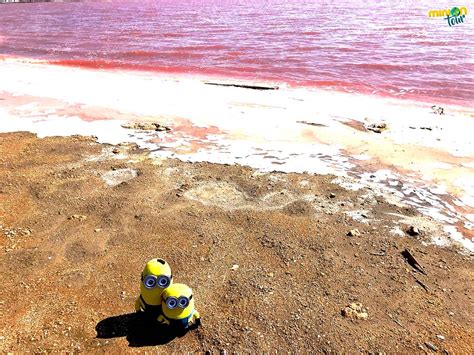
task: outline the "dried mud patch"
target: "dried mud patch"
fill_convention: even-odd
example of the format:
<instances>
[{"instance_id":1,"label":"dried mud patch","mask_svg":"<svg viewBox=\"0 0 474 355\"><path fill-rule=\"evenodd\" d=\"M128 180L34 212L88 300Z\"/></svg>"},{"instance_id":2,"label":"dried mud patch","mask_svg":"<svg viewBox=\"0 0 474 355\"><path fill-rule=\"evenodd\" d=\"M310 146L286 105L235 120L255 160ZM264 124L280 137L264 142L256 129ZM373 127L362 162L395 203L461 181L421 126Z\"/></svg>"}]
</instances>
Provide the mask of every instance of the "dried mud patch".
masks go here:
<instances>
[{"instance_id":1,"label":"dried mud patch","mask_svg":"<svg viewBox=\"0 0 474 355\"><path fill-rule=\"evenodd\" d=\"M244 208L250 205L250 199L245 193L238 190L237 187L226 182L207 182L200 185L187 191L184 196L192 200L198 201L205 205L209 205L229 209L233 209Z\"/></svg>"}]
</instances>

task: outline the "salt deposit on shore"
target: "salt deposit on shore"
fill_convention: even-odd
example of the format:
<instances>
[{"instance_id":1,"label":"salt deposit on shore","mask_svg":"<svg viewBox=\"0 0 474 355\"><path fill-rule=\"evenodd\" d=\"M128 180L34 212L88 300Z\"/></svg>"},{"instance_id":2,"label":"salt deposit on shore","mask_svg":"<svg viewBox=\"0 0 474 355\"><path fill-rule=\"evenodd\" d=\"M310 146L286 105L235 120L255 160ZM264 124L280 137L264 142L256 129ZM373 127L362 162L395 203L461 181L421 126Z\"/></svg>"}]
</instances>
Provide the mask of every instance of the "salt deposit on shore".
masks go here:
<instances>
[{"instance_id":1,"label":"salt deposit on shore","mask_svg":"<svg viewBox=\"0 0 474 355\"><path fill-rule=\"evenodd\" d=\"M24 130L34 132L41 136L82 134L97 136L100 142L115 143L130 141L148 148L157 156L178 158L184 160L248 165L265 171L304 172L338 175L348 187L362 183L389 194L446 224L451 235L469 249L474 251L472 216L474 212L474 110L457 106L444 106L444 115L434 114L429 103L311 89L280 86L279 90L260 91L242 88L206 85L204 78L172 77L147 73L91 70L62 67L4 59L0 64L0 132ZM171 132L137 131L121 128L122 124L131 121L157 122L172 128ZM366 130L367 125L385 123L388 128L379 133Z\"/></svg>"}]
</instances>

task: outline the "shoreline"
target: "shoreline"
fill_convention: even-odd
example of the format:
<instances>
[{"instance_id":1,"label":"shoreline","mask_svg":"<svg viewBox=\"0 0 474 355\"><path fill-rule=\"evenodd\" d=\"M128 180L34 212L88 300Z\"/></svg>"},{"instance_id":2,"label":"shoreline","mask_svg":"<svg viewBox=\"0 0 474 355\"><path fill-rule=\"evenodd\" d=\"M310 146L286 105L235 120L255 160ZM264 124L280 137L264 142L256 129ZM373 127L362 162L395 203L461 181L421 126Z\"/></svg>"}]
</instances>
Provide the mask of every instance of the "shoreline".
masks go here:
<instances>
[{"instance_id":1,"label":"shoreline","mask_svg":"<svg viewBox=\"0 0 474 355\"><path fill-rule=\"evenodd\" d=\"M473 258L462 254L455 247L439 247L428 243L442 226L409 207L401 207L369 188L353 191L333 183L335 176L296 173L262 172L248 167L207 163L189 163L174 159L156 159L135 144L100 145L95 138L78 136L39 138L30 133L0 133L0 262L5 273L1 290L0 350L41 352L60 351L94 351L123 352L131 349L170 352L265 351L384 352L392 350L419 353L432 350L466 353L472 351L472 276ZM181 337L163 341L150 327L135 328L133 321L133 304L139 288L139 273L147 259L159 256L171 263L175 277L193 288L204 326ZM353 303L361 303L368 315L367 319L347 318L342 310ZM396 227L403 231L414 225L423 232L417 236L389 234ZM423 269L423 274L403 259L404 250L409 250Z\"/></svg>"},{"instance_id":2,"label":"shoreline","mask_svg":"<svg viewBox=\"0 0 474 355\"><path fill-rule=\"evenodd\" d=\"M165 158L172 157L187 161L207 161L217 163L247 165L264 171L303 172L337 175L348 186L372 186L446 224L446 232L437 237L438 243L447 244L446 233L470 250L474 250L474 187L468 177L474 174L474 143L468 132L474 131L474 111L447 105L445 115L435 115L427 104L416 102L320 90L284 87L268 92L230 87L213 87L196 78L171 77L116 71L102 71L0 61L0 74L6 79L0 85L0 115L0 132L27 130L37 133L40 137L78 134L98 136L99 142L115 144L129 141L151 150L154 157ZM155 132L123 129L121 125L128 122L155 122L171 127L171 132ZM367 129L369 125L385 123L389 128L378 134Z\"/></svg>"},{"instance_id":3,"label":"shoreline","mask_svg":"<svg viewBox=\"0 0 474 355\"><path fill-rule=\"evenodd\" d=\"M393 89L392 93L384 92L380 89L374 89L362 84L357 85L352 87L336 88L330 82L322 81L311 83L306 83L296 80L279 80L275 78L266 77L254 78L250 75L239 74L227 75L223 73L213 73L212 71L192 72L177 68L145 66L126 64L119 62L116 63L104 61L103 66L99 66L96 62L83 59L72 60L64 59L53 60L14 56L8 55L0 55L0 62L7 62L60 67L75 69L112 72L149 75L160 77L163 79L188 79L200 81L216 81L224 83L237 83L245 85L250 85L271 86L280 88L313 90L327 92L334 92L344 94L351 94L377 97L381 99L406 101L409 103L418 103L427 104L446 105L472 111L472 105L474 102L468 102L462 100L439 97L431 97L423 95L413 95L407 90L403 89L396 93Z\"/></svg>"}]
</instances>

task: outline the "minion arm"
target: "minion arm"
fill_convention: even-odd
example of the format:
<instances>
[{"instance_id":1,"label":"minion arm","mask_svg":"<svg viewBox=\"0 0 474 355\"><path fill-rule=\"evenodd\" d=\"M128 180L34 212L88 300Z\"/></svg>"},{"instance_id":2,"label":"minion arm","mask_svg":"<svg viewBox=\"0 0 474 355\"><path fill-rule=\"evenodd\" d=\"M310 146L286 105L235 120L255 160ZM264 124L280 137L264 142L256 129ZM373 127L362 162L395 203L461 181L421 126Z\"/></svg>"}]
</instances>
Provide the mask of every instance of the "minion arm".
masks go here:
<instances>
[{"instance_id":1,"label":"minion arm","mask_svg":"<svg viewBox=\"0 0 474 355\"><path fill-rule=\"evenodd\" d=\"M157 319L158 322L162 324L166 324L169 325L170 323L163 315L159 315Z\"/></svg>"},{"instance_id":2,"label":"minion arm","mask_svg":"<svg viewBox=\"0 0 474 355\"><path fill-rule=\"evenodd\" d=\"M144 308L140 298L140 297L141 296L137 297L135 304L135 310L136 312L143 311L144 311Z\"/></svg>"}]
</instances>

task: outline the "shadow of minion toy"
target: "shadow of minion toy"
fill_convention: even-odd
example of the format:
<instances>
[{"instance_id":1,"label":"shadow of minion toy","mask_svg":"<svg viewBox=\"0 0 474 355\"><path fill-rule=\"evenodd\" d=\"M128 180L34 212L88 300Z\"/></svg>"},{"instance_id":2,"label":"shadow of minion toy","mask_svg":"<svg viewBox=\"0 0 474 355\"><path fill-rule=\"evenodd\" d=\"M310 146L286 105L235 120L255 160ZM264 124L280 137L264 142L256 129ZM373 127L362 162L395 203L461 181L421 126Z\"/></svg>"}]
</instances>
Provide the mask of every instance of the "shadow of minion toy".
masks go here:
<instances>
[{"instance_id":1,"label":"shadow of minion toy","mask_svg":"<svg viewBox=\"0 0 474 355\"><path fill-rule=\"evenodd\" d=\"M162 312L158 319L159 323L168 325L178 332L183 333L189 329L198 327L201 324L199 312L195 308L194 300L192 290L191 288L184 284L175 283L171 285L162 292Z\"/></svg>"},{"instance_id":2,"label":"shadow of minion toy","mask_svg":"<svg viewBox=\"0 0 474 355\"><path fill-rule=\"evenodd\" d=\"M135 303L135 310L144 314L148 318L157 320L156 319L162 312L162 294L164 290L172 284L172 273L169 264L164 260L157 258L158 259L153 259L147 262L141 275L140 294Z\"/></svg>"}]
</instances>

